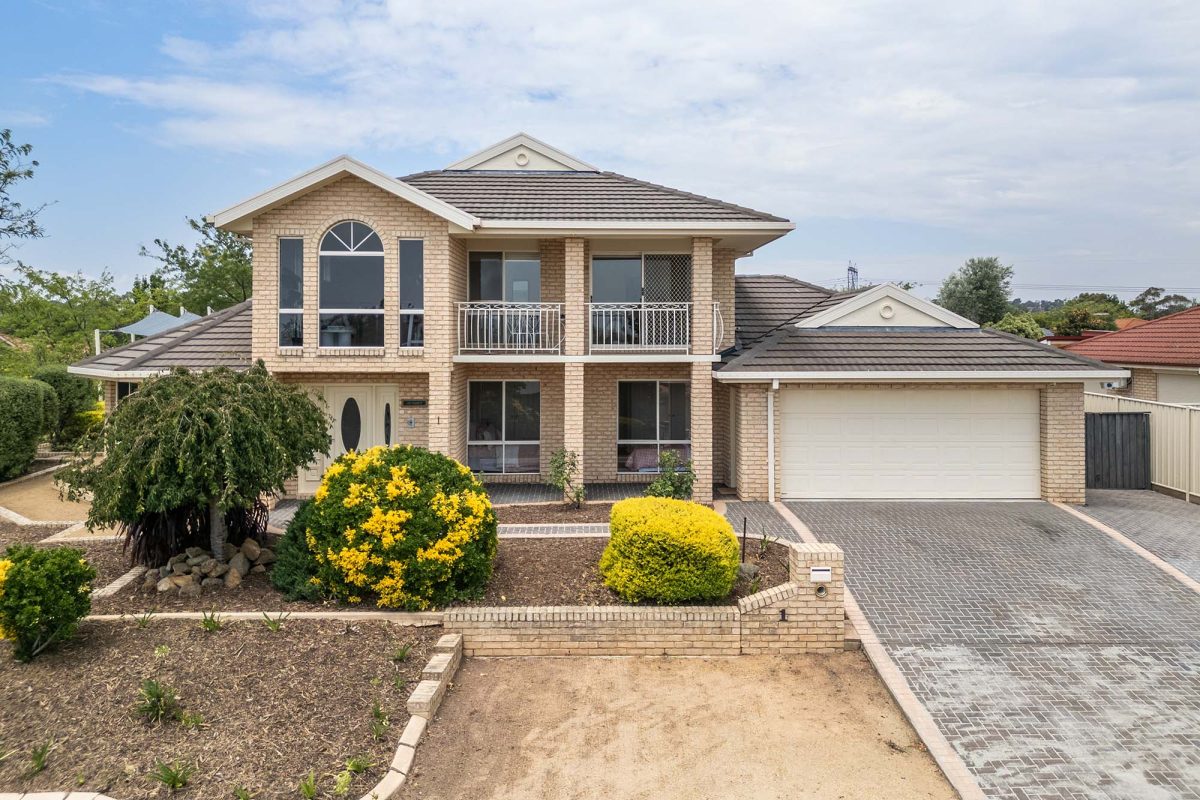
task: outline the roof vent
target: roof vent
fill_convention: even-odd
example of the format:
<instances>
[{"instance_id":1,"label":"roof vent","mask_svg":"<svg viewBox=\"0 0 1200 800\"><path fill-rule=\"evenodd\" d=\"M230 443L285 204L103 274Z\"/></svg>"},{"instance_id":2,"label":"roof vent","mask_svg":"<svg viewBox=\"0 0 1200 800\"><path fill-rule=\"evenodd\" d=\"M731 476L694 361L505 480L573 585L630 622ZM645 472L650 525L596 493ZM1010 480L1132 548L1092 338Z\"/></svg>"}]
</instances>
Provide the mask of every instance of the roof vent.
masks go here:
<instances>
[{"instance_id":1,"label":"roof vent","mask_svg":"<svg viewBox=\"0 0 1200 800\"><path fill-rule=\"evenodd\" d=\"M523 167L527 166L529 162L529 155L524 151L518 151L515 157L515 161L518 166Z\"/></svg>"}]
</instances>

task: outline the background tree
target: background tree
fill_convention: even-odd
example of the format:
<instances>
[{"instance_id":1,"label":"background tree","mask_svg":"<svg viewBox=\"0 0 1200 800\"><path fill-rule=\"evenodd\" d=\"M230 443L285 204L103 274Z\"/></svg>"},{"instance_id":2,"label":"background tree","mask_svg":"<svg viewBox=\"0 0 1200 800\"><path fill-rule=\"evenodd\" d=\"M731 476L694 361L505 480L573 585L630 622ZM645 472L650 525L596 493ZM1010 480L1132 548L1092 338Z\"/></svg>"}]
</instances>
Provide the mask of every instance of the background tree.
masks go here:
<instances>
[{"instance_id":1,"label":"background tree","mask_svg":"<svg viewBox=\"0 0 1200 800\"><path fill-rule=\"evenodd\" d=\"M37 160L27 160L32 150L31 144L14 144L10 129L2 129L0 133L0 264L7 260L6 254L13 240L44 237L44 230L37 221L37 216L44 206L28 208L11 198L10 189L21 181L31 179L38 164Z\"/></svg>"},{"instance_id":2,"label":"background tree","mask_svg":"<svg viewBox=\"0 0 1200 800\"><path fill-rule=\"evenodd\" d=\"M97 404L98 394L95 382L81 376L68 373L66 365L51 365L34 370L33 378L49 385L54 389L58 402L58 417L51 432L52 438L56 446L63 447L73 445L83 432L85 425L82 414L92 409Z\"/></svg>"},{"instance_id":3,"label":"background tree","mask_svg":"<svg viewBox=\"0 0 1200 800\"><path fill-rule=\"evenodd\" d=\"M154 239L154 249L141 248L140 255L158 260L162 264L155 272L164 287L168 287L176 292L182 303L195 313L203 314L208 306L217 311L251 298L252 289L251 243L248 239L194 219L188 219L189 226L201 236L200 242L190 248L180 245L173 245L162 239Z\"/></svg>"},{"instance_id":4,"label":"background tree","mask_svg":"<svg viewBox=\"0 0 1200 800\"><path fill-rule=\"evenodd\" d=\"M1097 326L1103 323L1098 319L1087 305L1076 305L1062 310L1052 329L1057 336L1080 336L1086 330L1106 330Z\"/></svg>"},{"instance_id":5,"label":"background tree","mask_svg":"<svg viewBox=\"0 0 1200 800\"><path fill-rule=\"evenodd\" d=\"M1012 267L1001 264L996 257L983 258L971 258L958 270L946 278L935 301L947 309L982 325L999 322L1010 309L1009 299L1011 292Z\"/></svg>"},{"instance_id":6,"label":"background tree","mask_svg":"<svg viewBox=\"0 0 1200 800\"><path fill-rule=\"evenodd\" d=\"M90 527L121 525L137 562L154 567L188 546L208 544L215 558L224 559L224 542L261 534L266 516L254 513L261 495L282 490L285 482L330 446L326 416L301 387L281 383L270 376L261 362L242 374L224 368L198 373L181 370L145 382L118 406L99 432L85 439L74 461L59 475L72 499L91 492ZM235 522L236 536L230 536L230 522Z\"/></svg>"},{"instance_id":7,"label":"background tree","mask_svg":"<svg viewBox=\"0 0 1200 800\"><path fill-rule=\"evenodd\" d=\"M990 327L1000 331L1006 332L1036 341L1040 340L1043 334L1042 328L1034 318L1032 314L1024 313L1009 312L999 321Z\"/></svg>"},{"instance_id":8,"label":"background tree","mask_svg":"<svg viewBox=\"0 0 1200 800\"><path fill-rule=\"evenodd\" d=\"M1164 289L1157 287L1149 287L1132 300L1129 305L1140 317L1147 319L1155 319L1190 308L1196 305L1195 301L1179 294L1164 294Z\"/></svg>"},{"instance_id":9,"label":"background tree","mask_svg":"<svg viewBox=\"0 0 1200 800\"><path fill-rule=\"evenodd\" d=\"M0 277L0 332L16 336L28 346L31 364L70 363L91 353L94 329L111 329L132 320L129 300L115 291L112 275L105 271L96 280L80 273L66 274L40 270L18 262L12 278Z\"/></svg>"}]
</instances>

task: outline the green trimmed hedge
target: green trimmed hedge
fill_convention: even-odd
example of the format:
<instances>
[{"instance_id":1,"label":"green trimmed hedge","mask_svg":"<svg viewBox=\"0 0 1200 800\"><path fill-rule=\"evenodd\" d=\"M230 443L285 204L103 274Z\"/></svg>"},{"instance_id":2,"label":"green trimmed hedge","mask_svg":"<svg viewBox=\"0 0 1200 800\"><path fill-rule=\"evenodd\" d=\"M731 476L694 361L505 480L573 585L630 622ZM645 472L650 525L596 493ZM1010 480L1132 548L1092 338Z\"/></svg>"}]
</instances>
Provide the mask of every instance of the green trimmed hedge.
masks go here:
<instances>
[{"instance_id":1,"label":"green trimmed hedge","mask_svg":"<svg viewBox=\"0 0 1200 800\"><path fill-rule=\"evenodd\" d=\"M29 379L0 376L0 409L5 410L0 416L0 481L16 477L24 473L36 456L38 441L57 423L58 405L53 388L43 382Z\"/></svg>"},{"instance_id":2,"label":"green trimmed hedge","mask_svg":"<svg viewBox=\"0 0 1200 800\"><path fill-rule=\"evenodd\" d=\"M54 390L58 399L58 410L57 417L52 433L53 441L58 446L72 446L88 427L89 418L84 415L97 404L97 390L94 382L81 376L70 374L65 365L51 365L40 368L32 374L32 378L50 385Z\"/></svg>"}]
</instances>

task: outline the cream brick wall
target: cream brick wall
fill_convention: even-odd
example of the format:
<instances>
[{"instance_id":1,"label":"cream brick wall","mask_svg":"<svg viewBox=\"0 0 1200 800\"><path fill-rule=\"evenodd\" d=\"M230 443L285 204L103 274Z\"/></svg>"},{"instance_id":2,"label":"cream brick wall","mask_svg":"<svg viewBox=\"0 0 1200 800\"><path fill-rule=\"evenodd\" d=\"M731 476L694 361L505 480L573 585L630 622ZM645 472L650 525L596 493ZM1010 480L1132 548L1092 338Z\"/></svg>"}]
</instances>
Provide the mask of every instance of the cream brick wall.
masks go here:
<instances>
[{"instance_id":1,"label":"cream brick wall","mask_svg":"<svg viewBox=\"0 0 1200 800\"><path fill-rule=\"evenodd\" d=\"M713 498L713 383L711 363L700 362L692 364L691 375L691 431L693 468L695 475L693 490L693 498L696 502L711 503Z\"/></svg>"},{"instance_id":2,"label":"cream brick wall","mask_svg":"<svg viewBox=\"0 0 1200 800\"><path fill-rule=\"evenodd\" d=\"M713 287L713 242L711 238L697 237L693 239L692 254L692 352L699 354L711 354L713 350L713 326L712 303L714 298Z\"/></svg>"},{"instance_id":3,"label":"cream brick wall","mask_svg":"<svg viewBox=\"0 0 1200 800\"><path fill-rule=\"evenodd\" d=\"M1046 385L1040 391L1040 409L1041 435L1040 440L1042 497L1047 500L1069 503L1084 503L1086 497L1085 428L1083 385L1075 383Z\"/></svg>"},{"instance_id":4,"label":"cream brick wall","mask_svg":"<svg viewBox=\"0 0 1200 800\"><path fill-rule=\"evenodd\" d=\"M732 432L730 426L730 385L713 381L712 421L713 483L720 485L727 485L729 480L729 457Z\"/></svg>"},{"instance_id":5,"label":"cream brick wall","mask_svg":"<svg viewBox=\"0 0 1200 800\"><path fill-rule=\"evenodd\" d=\"M739 601L741 629L741 653L746 654L791 654L840 651L845 648L844 554L837 545L825 543L791 545L789 557L789 582ZM818 597L818 585L810 582L809 570L813 566L830 568L832 579L825 586L825 597Z\"/></svg>"},{"instance_id":6,"label":"cream brick wall","mask_svg":"<svg viewBox=\"0 0 1200 800\"><path fill-rule=\"evenodd\" d=\"M468 420L466 398L468 394L467 382L481 380L527 380L540 382L540 474L488 474L483 476L484 482L540 482L547 473L550 458L555 451L563 447L564 403L564 369L562 364L463 364L458 367L463 375L462 414L454 423L456 428L460 429L463 442L467 440Z\"/></svg>"},{"instance_id":7,"label":"cream brick wall","mask_svg":"<svg viewBox=\"0 0 1200 800\"><path fill-rule=\"evenodd\" d=\"M713 252L712 299L720 304L720 311L723 321L724 335L717 348L718 352L733 346L735 340L736 322L735 295L735 264L734 251L723 248L716 248Z\"/></svg>"},{"instance_id":8,"label":"cream brick wall","mask_svg":"<svg viewBox=\"0 0 1200 800\"><path fill-rule=\"evenodd\" d=\"M563 303L567 295L565 282L566 278L566 255L565 240L561 238L539 240L539 246L541 277L541 285L540 296L542 302L549 303Z\"/></svg>"},{"instance_id":9,"label":"cream brick wall","mask_svg":"<svg viewBox=\"0 0 1200 800\"><path fill-rule=\"evenodd\" d=\"M565 277L565 330L564 353L568 355L584 355L588 348L589 311L588 306L590 291L588 280L587 257L586 243L584 239L573 237L564 240Z\"/></svg>"},{"instance_id":10,"label":"cream brick wall","mask_svg":"<svg viewBox=\"0 0 1200 800\"><path fill-rule=\"evenodd\" d=\"M1122 394L1133 399L1152 401L1158 401L1158 375L1152 369L1138 368L1132 368L1130 380Z\"/></svg>"},{"instance_id":11,"label":"cream brick wall","mask_svg":"<svg viewBox=\"0 0 1200 800\"><path fill-rule=\"evenodd\" d=\"M653 474L618 474L616 446L618 401L617 382L623 380L654 380L687 381L691 376L688 364L671 363L657 364L602 364L590 363L585 366L584 421L584 446L585 480L589 482L645 482L653 479ZM695 441L697 429L693 407L692 436Z\"/></svg>"},{"instance_id":12,"label":"cream brick wall","mask_svg":"<svg viewBox=\"0 0 1200 800\"><path fill-rule=\"evenodd\" d=\"M1072 503L1083 502L1085 487L1083 393L1082 383L1044 384L805 384L807 390L870 388L939 389L1013 388L1033 388L1039 390L1040 430L1041 491L1044 499ZM743 499L765 500L769 498L767 468L767 384L741 384L736 387L734 405L738 413L736 450L738 495ZM775 439L776 467L776 497L779 497L782 457L779 405L776 401Z\"/></svg>"}]
</instances>

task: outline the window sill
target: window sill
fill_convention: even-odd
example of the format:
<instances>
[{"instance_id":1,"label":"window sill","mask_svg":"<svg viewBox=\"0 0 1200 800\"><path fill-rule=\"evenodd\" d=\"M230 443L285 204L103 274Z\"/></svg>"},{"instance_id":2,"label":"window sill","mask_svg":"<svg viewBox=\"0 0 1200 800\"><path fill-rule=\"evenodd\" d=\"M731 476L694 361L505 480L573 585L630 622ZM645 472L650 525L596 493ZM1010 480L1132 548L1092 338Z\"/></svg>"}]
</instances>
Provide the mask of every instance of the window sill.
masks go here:
<instances>
[{"instance_id":1,"label":"window sill","mask_svg":"<svg viewBox=\"0 0 1200 800\"><path fill-rule=\"evenodd\" d=\"M401 357L419 357L424 355L424 349L423 345L418 347L402 347L398 348L397 355Z\"/></svg>"},{"instance_id":2,"label":"window sill","mask_svg":"<svg viewBox=\"0 0 1200 800\"><path fill-rule=\"evenodd\" d=\"M386 354L386 347L317 347L317 356L382 356Z\"/></svg>"},{"instance_id":3,"label":"window sill","mask_svg":"<svg viewBox=\"0 0 1200 800\"><path fill-rule=\"evenodd\" d=\"M299 357L303 355L303 346L295 347L290 347L280 346L278 349L278 355L284 357Z\"/></svg>"}]
</instances>

